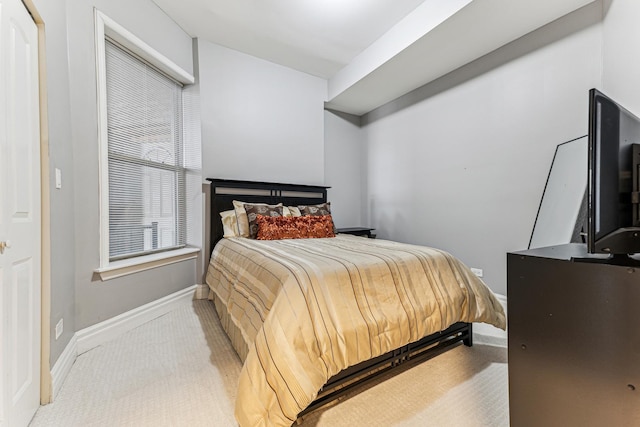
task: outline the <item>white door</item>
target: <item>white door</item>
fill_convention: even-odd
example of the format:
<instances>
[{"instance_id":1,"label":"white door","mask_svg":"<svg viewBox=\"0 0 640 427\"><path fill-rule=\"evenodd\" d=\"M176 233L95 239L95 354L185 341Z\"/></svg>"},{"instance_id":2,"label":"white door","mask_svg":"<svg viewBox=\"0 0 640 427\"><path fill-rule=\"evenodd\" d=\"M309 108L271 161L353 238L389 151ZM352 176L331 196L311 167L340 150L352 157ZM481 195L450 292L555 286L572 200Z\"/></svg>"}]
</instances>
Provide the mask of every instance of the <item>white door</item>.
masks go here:
<instances>
[{"instance_id":1,"label":"white door","mask_svg":"<svg viewBox=\"0 0 640 427\"><path fill-rule=\"evenodd\" d=\"M41 224L39 105L38 81L37 27L20 0L0 0L0 427L20 427L28 425L39 405L40 366Z\"/></svg>"}]
</instances>

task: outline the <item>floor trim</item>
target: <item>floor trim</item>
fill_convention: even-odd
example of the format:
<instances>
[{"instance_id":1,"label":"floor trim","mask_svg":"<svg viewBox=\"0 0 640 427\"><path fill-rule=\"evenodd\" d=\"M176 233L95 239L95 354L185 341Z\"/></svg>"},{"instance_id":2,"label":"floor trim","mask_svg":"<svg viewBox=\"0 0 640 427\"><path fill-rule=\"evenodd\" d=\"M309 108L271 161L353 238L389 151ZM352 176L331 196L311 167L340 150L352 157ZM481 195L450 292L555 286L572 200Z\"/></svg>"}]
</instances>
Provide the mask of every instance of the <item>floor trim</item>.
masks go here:
<instances>
[{"instance_id":1,"label":"floor trim","mask_svg":"<svg viewBox=\"0 0 640 427\"><path fill-rule=\"evenodd\" d=\"M52 403L58 394L75 361L77 356L109 341L145 323L163 315L184 305L190 304L193 299L197 297L196 293L203 291L203 285L194 285L182 290L97 324L76 332L69 342L51 370L52 382ZM475 323L473 327L474 343L507 347L507 333L495 327L481 323ZM507 306L506 296L496 294L506 313Z\"/></svg>"},{"instance_id":2,"label":"floor trim","mask_svg":"<svg viewBox=\"0 0 640 427\"><path fill-rule=\"evenodd\" d=\"M51 370L51 396L50 401L52 402L57 396L77 357L77 335L74 334Z\"/></svg>"},{"instance_id":3,"label":"floor trim","mask_svg":"<svg viewBox=\"0 0 640 427\"><path fill-rule=\"evenodd\" d=\"M69 342L51 370L52 382L52 403L58 394L75 361L77 356L118 337L119 336L169 312L190 304L194 298L198 285L194 285L104 321L76 332Z\"/></svg>"},{"instance_id":4,"label":"floor trim","mask_svg":"<svg viewBox=\"0 0 640 427\"><path fill-rule=\"evenodd\" d=\"M145 323L163 315L177 308L183 304L190 303L193 299L197 284L182 290L109 319L76 332L78 340L78 354L81 354L115 338Z\"/></svg>"}]
</instances>

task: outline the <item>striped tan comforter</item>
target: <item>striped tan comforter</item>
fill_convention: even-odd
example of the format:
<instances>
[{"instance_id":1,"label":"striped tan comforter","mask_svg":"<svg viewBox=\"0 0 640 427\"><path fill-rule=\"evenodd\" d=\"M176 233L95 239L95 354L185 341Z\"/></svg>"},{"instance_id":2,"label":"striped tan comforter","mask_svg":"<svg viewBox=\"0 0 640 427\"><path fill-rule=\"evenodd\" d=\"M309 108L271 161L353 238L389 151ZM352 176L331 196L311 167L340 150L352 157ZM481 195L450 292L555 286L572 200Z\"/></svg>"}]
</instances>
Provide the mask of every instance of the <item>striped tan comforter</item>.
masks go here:
<instances>
[{"instance_id":1,"label":"striped tan comforter","mask_svg":"<svg viewBox=\"0 0 640 427\"><path fill-rule=\"evenodd\" d=\"M238 238L224 239L215 246L207 275L207 283L228 311L230 320L240 330L248 349L240 377L235 413L240 426L290 426L301 411L312 402L328 379L345 368L389 351L446 328L457 321L489 323L505 329L505 313L492 293L466 266L446 252L431 248L351 236L340 235L335 238L261 241Z\"/></svg>"}]
</instances>

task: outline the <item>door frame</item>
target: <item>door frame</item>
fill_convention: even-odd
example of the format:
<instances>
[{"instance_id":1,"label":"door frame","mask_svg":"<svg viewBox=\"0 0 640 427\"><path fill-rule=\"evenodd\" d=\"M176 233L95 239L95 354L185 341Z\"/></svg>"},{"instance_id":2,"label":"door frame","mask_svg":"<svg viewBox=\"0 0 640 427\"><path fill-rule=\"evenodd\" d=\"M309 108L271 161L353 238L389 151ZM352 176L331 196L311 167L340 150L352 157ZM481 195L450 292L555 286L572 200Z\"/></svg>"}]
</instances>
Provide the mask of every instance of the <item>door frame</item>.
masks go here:
<instances>
[{"instance_id":1,"label":"door frame","mask_svg":"<svg viewBox=\"0 0 640 427\"><path fill-rule=\"evenodd\" d=\"M39 81L40 147L41 201L41 311L40 400L41 405L51 403L52 397L52 383L50 357L50 344L51 280L51 252L50 207L49 150L47 80L46 75L46 53L45 24L32 0L21 0L32 17L38 29L38 75Z\"/></svg>"}]
</instances>

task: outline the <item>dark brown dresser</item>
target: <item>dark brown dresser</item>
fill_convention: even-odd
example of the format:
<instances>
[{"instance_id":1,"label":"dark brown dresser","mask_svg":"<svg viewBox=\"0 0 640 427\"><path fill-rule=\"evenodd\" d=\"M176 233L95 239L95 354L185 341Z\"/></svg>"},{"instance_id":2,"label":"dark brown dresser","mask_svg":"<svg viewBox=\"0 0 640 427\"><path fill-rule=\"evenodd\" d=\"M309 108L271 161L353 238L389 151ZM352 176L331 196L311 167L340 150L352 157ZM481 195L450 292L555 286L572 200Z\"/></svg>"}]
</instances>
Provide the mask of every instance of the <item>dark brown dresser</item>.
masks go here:
<instances>
[{"instance_id":1,"label":"dark brown dresser","mask_svg":"<svg viewBox=\"0 0 640 427\"><path fill-rule=\"evenodd\" d=\"M538 426L599 426L640 426L640 268L575 261L571 258L598 258L586 254L586 246L578 243L507 254L509 406L511 427Z\"/></svg>"}]
</instances>

